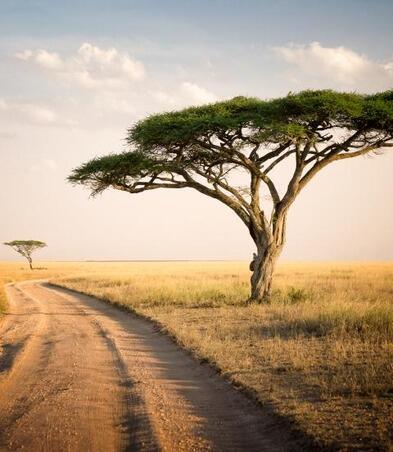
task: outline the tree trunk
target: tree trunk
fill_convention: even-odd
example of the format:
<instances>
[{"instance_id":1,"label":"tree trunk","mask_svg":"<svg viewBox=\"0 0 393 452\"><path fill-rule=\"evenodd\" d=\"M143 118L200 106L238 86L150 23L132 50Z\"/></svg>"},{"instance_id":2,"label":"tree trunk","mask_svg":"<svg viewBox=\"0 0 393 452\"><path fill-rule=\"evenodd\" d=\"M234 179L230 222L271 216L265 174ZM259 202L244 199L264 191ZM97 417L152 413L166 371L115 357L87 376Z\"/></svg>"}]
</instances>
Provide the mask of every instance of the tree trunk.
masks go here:
<instances>
[{"instance_id":1,"label":"tree trunk","mask_svg":"<svg viewBox=\"0 0 393 452\"><path fill-rule=\"evenodd\" d=\"M251 295L249 301L260 303L269 301L271 295L272 279L275 266L278 257L281 251L281 247L274 245L270 245L263 249L258 250L258 254L256 254L253 261L250 266L250 268L253 272L251 278Z\"/></svg>"},{"instance_id":2,"label":"tree trunk","mask_svg":"<svg viewBox=\"0 0 393 452\"><path fill-rule=\"evenodd\" d=\"M275 216L273 227L272 234L268 235L262 231L252 234L257 247L257 254L254 254L254 258L249 268L253 272L251 278L251 293L249 301L258 303L267 302L270 300L272 288L272 280L276 262L283 248L285 242L286 224L286 210Z\"/></svg>"},{"instance_id":3,"label":"tree trunk","mask_svg":"<svg viewBox=\"0 0 393 452\"><path fill-rule=\"evenodd\" d=\"M29 262L30 270L33 270L32 261L32 259L31 258L27 258L28 262Z\"/></svg>"}]
</instances>

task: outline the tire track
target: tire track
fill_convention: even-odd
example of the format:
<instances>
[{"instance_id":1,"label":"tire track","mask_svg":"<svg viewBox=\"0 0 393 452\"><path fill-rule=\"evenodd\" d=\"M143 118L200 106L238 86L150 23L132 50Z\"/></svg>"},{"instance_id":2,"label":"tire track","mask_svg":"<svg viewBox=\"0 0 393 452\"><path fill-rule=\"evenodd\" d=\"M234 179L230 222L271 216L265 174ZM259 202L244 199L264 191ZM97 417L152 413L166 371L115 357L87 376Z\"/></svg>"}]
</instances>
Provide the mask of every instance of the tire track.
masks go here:
<instances>
[{"instance_id":1,"label":"tire track","mask_svg":"<svg viewBox=\"0 0 393 452\"><path fill-rule=\"evenodd\" d=\"M94 298L40 282L26 282L14 286L9 292L11 310L0 334L3 351L0 360L3 364L4 376L0 378L0 450L80 451L188 451L288 451L305 450L294 442L288 429L278 422L269 409L263 410L221 378L208 366L200 365L149 322Z\"/></svg>"}]
</instances>

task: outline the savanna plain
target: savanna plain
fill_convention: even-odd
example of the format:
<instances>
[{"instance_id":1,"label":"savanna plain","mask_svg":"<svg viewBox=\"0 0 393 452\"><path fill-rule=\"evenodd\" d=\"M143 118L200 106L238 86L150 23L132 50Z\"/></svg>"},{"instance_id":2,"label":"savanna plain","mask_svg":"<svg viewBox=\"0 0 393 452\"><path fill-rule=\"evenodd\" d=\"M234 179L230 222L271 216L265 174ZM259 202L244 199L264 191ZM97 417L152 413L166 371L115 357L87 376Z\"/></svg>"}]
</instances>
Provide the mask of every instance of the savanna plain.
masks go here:
<instances>
[{"instance_id":1,"label":"savanna plain","mask_svg":"<svg viewBox=\"0 0 393 452\"><path fill-rule=\"evenodd\" d=\"M152 320L166 333L200 360L208 362L236 386L289 422L294 431L312 438L316 445L331 449L350 450L392 450L393 398L393 263L281 263L276 270L273 295L269 304L247 305L250 273L246 262L86 262L82 263L40 262L32 273L22 262L0 263L0 318L8 309L3 284L30 279L49 279L52 283L94 296Z\"/></svg>"}]
</instances>

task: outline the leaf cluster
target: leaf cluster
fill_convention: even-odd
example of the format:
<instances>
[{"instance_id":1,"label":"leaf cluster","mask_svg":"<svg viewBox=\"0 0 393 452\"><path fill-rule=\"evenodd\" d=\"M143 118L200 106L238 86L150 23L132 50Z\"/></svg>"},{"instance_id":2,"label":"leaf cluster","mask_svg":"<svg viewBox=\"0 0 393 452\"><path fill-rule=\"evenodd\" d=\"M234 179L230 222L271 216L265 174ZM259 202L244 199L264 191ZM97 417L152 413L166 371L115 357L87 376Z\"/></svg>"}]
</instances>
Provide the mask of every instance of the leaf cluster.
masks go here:
<instances>
[{"instance_id":1,"label":"leaf cluster","mask_svg":"<svg viewBox=\"0 0 393 452\"><path fill-rule=\"evenodd\" d=\"M366 129L387 130L393 133L393 90L373 95L364 95L353 93L343 93L327 90L312 91L308 90L295 94L289 94L282 98L267 100L244 97L236 97L230 100L198 107L192 107L180 111L153 115L137 123L128 131L127 142L141 150L150 151L158 147L186 145L196 138L247 128L251 130L254 136L268 142L290 138L303 137L316 124L328 124L332 126L354 130L361 126Z\"/></svg>"},{"instance_id":2,"label":"leaf cluster","mask_svg":"<svg viewBox=\"0 0 393 452\"><path fill-rule=\"evenodd\" d=\"M35 240L13 240L15 241L5 242L3 244L11 247L17 252L27 258L29 258L31 255L33 251L46 247L48 245L44 242Z\"/></svg>"},{"instance_id":3,"label":"leaf cluster","mask_svg":"<svg viewBox=\"0 0 393 452\"><path fill-rule=\"evenodd\" d=\"M297 143L308 141L310 146L319 141L324 142L332 137L326 138L332 130L359 132L360 141L354 142L358 147L373 143L368 137L374 137L374 143L393 138L393 90L370 95L337 92L330 90L309 90L275 99L267 100L239 96L229 100L150 116L138 122L128 130L126 140L132 151L96 158L74 169L68 181L88 186L95 195L110 186L134 192L161 186L169 186L168 175L183 177L185 172L196 170L199 175L218 178L225 174L227 164L248 166L240 153L253 146L266 149L265 154L278 159L270 167L275 166L283 158L296 152ZM268 157L258 155L254 160L255 165L266 161ZM277 146L277 152L269 152L269 146ZM178 183L173 183L174 188L182 186ZM161 180L161 185L152 183ZM149 177L150 185L145 182Z\"/></svg>"},{"instance_id":4,"label":"leaf cluster","mask_svg":"<svg viewBox=\"0 0 393 452\"><path fill-rule=\"evenodd\" d=\"M4 241L4 245L11 246L26 246L38 248L42 248L47 246L45 242L34 240L13 240L15 241L5 242Z\"/></svg>"}]
</instances>

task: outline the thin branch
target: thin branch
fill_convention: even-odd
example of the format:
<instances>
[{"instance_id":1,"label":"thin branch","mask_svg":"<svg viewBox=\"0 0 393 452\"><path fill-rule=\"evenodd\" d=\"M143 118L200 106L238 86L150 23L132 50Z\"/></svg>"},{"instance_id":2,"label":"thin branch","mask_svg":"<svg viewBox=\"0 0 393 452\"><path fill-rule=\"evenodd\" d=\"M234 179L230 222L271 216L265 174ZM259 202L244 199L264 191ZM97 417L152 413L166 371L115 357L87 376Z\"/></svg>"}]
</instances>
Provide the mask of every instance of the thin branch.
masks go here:
<instances>
[{"instance_id":1,"label":"thin branch","mask_svg":"<svg viewBox=\"0 0 393 452\"><path fill-rule=\"evenodd\" d=\"M263 163L277 156L283 151L286 149L292 144L292 140L288 140L288 141L282 144L276 149L266 154L258 159L258 163L262 164Z\"/></svg>"},{"instance_id":2,"label":"thin branch","mask_svg":"<svg viewBox=\"0 0 393 452\"><path fill-rule=\"evenodd\" d=\"M245 211L239 203L232 198L225 194L221 191L217 189L212 189L200 183L193 178L185 171L179 171L179 172L185 180L188 187L193 188L202 193L206 195L219 200L225 204L233 210L246 225L249 229L250 225L250 218L249 214Z\"/></svg>"},{"instance_id":3,"label":"thin branch","mask_svg":"<svg viewBox=\"0 0 393 452\"><path fill-rule=\"evenodd\" d=\"M264 171L265 174L267 174L279 163L286 158L292 154L296 152L296 150L295 149L291 149L280 156L269 165Z\"/></svg>"},{"instance_id":4,"label":"thin branch","mask_svg":"<svg viewBox=\"0 0 393 452\"><path fill-rule=\"evenodd\" d=\"M304 188L305 185L323 168L330 163L334 161L350 158L366 154L376 149L387 147L393 147L393 143L383 142L379 142L373 145L368 146L359 151L344 153L346 154L332 153L330 154L322 160L316 163L303 177L300 181L299 186L299 191Z\"/></svg>"}]
</instances>

